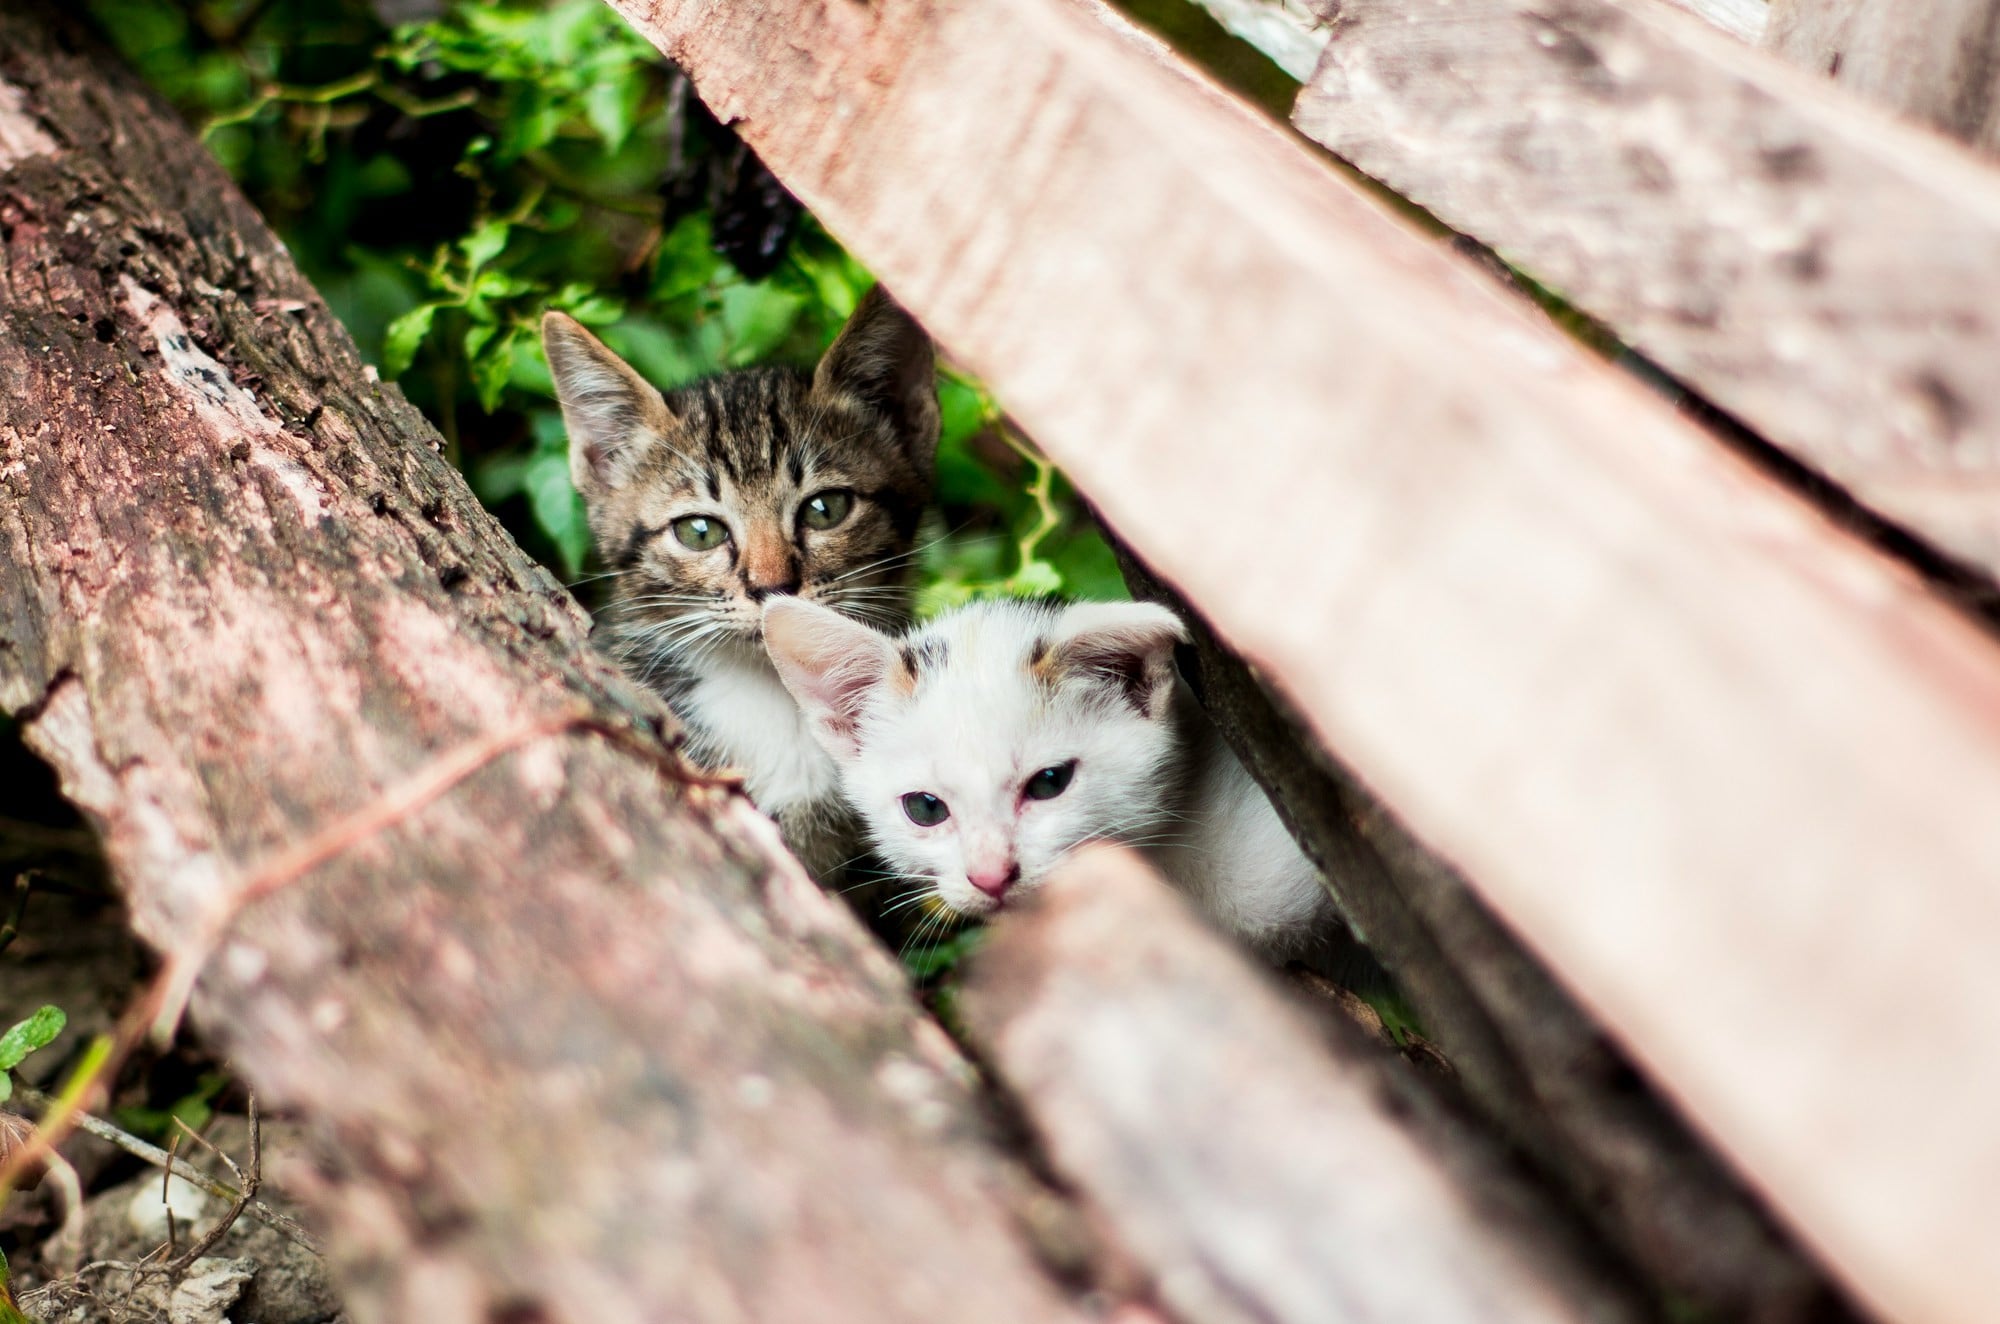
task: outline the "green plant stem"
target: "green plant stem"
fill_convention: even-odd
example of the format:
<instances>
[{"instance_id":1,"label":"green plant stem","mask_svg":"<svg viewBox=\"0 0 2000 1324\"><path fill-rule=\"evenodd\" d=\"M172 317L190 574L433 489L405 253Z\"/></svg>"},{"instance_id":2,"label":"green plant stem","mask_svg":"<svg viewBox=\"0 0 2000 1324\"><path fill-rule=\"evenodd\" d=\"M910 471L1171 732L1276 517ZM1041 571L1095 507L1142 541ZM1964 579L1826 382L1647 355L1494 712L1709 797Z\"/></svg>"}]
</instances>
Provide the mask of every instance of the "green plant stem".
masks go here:
<instances>
[{"instance_id":1,"label":"green plant stem","mask_svg":"<svg viewBox=\"0 0 2000 1324\"><path fill-rule=\"evenodd\" d=\"M79 1110L70 1113L68 1120L78 1128L171 1173L213 1196L230 1201L238 1200L240 1192L158 1147L94 1115ZM247 1206L247 1211L292 1241L316 1255L323 1253L311 1236L291 1218L261 1201L252 1199ZM60 1101L45 1092L17 1085L16 1096L32 1106L47 1111L57 1109Z\"/></svg>"}]
</instances>

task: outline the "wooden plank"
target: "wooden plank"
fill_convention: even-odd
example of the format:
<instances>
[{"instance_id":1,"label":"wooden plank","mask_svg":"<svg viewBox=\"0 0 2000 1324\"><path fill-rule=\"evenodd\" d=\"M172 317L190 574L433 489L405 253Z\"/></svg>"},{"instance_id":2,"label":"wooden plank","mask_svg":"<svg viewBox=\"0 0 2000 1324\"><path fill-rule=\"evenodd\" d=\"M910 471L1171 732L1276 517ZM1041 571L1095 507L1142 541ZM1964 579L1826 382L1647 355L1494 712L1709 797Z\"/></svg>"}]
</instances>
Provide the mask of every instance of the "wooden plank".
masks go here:
<instances>
[{"instance_id":1,"label":"wooden plank","mask_svg":"<svg viewBox=\"0 0 2000 1324\"><path fill-rule=\"evenodd\" d=\"M1194 1324L1319 1324L1323 1321L1424 1321L1428 1324L1614 1324L1653 1317L1565 1234L1571 1222L1501 1158L1491 1143L1438 1106L1393 1059L1346 1024L1316 1023L1195 914L1137 855L1107 848L1074 860L1027 913L1005 919L979 954L961 999L967 1027L1009 1083L1056 1169L1150 1272L1173 1315Z\"/></svg>"},{"instance_id":2,"label":"wooden plank","mask_svg":"<svg viewBox=\"0 0 2000 1324\"><path fill-rule=\"evenodd\" d=\"M1315 15L1306 0L1191 0L1211 15L1225 30L1257 49L1300 83L1311 77L1330 33L1329 25Z\"/></svg>"},{"instance_id":3,"label":"wooden plank","mask_svg":"<svg viewBox=\"0 0 2000 1324\"><path fill-rule=\"evenodd\" d=\"M1191 620L1192 656L1182 661L1210 713L1308 852L1336 882L1341 909L1367 936L1431 1041L1447 1056L1467 1103L1572 1206L1587 1210L1598 1234L1667 1298L1698 1319L1836 1324L1825 1274L1807 1260L1677 1114L1653 1091L1635 1087L1632 1062L1478 898L1459 871L1421 844L1349 769L1322 751L1251 670L1156 576L1127 553L1120 562L1134 596L1163 603Z\"/></svg>"},{"instance_id":4,"label":"wooden plank","mask_svg":"<svg viewBox=\"0 0 2000 1324\"><path fill-rule=\"evenodd\" d=\"M1320 19L1310 0L1189 0L1207 11L1225 30L1259 50L1293 78L1303 83L1310 79L1339 18ZM1770 10L1765 0L1662 0L1701 18L1741 41L1755 45L1762 40Z\"/></svg>"},{"instance_id":5,"label":"wooden plank","mask_svg":"<svg viewBox=\"0 0 2000 1324\"><path fill-rule=\"evenodd\" d=\"M2000 659L1991 642L1917 583L1388 215L1278 130L1134 50L1103 11L1057 0L912 0L719 8L694 0L619 0L778 173L1015 411L1141 554L1177 584L1428 842L1457 864L1857 1287L1890 1313L1943 1321L1983 1319L2000 1286L1984 1232L2000 1217L2000 1063L1965 1050L2000 1038L2000 817Z\"/></svg>"},{"instance_id":6,"label":"wooden plank","mask_svg":"<svg viewBox=\"0 0 2000 1324\"><path fill-rule=\"evenodd\" d=\"M666 710L589 646L587 616L481 507L418 412L375 376L282 246L174 112L101 47L34 3L0 8L0 700L93 822L140 933L174 969L202 974L195 1005L210 1043L263 1098L309 1121L323 1146L299 1184L356 1320L866 1324L1083 1319L1022 1239L1012 1197L1039 1190L990 1140L970 1068L913 1000L901 972L845 908L814 885L743 796L682 766L657 739Z\"/></svg>"},{"instance_id":7,"label":"wooden plank","mask_svg":"<svg viewBox=\"0 0 2000 1324\"><path fill-rule=\"evenodd\" d=\"M1754 45L1762 41L1771 13L1771 6L1763 0L1665 0L1663 1L1696 16L1741 41Z\"/></svg>"},{"instance_id":8,"label":"wooden plank","mask_svg":"<svg viewBox=\"0 0 2000 1324\"><path fill-rule=\"evenodd\" d=\"M2000 172L1646 0L1584 0L1555 7L1511 0L1351 0L1319 72L1298 100L1294 120L1304 133L1522 267L1760 434L1918 536L1989 575L2000 569L2000 376L2000 319L1991 312L2000 283Z\"/></svg>"},{"instance_id":9,"label":"wooden plank","mask_svg":"<svg viewBox=\"0 0 2000 1324\"><path fill-rule=\"evenodd\" d=\"M1828 74L1849 91L1928 124L1988 152L2000 151L2000 97L1996 97L1995 73L2000 73L2000 3L1995 0L1774 0L1764 46L1805 69Z\"/></svg>"}]
</instances>

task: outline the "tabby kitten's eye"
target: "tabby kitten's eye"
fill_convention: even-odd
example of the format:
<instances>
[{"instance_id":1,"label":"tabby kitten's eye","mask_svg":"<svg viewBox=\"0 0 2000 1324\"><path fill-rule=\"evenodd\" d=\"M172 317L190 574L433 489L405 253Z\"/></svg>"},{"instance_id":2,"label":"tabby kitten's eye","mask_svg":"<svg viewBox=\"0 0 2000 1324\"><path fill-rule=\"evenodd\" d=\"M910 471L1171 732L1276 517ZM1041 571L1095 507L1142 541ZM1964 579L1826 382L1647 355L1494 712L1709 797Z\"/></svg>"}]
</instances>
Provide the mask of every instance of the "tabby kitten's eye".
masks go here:
<instances>
[{"instance_id":1,"label":"tabby kitten's eye","mask_svg":"<svg viewBox=\"0 0 2000 1324\"><path fill-rule=\"evenodd\" d=\"M801 509L800 519L807 528L818 530L830 529L842 523L851 511L853 503L852 493L843 489L830 489L818 493L807 499Z\"/></svg>"},{"instance_id":2,"label":"tabby kitten's eye","mask_svg":"<svg viewBox=\"0 0 2000 1324\"><path fill-rule=\"evenodd\" d=\"M1076 767L1075 759L1042 769L1029 778L1023 787L1026 798L1038 800L1049 800L1061 795L1070 783Z\"/></svg>"},{"instance_id":3,"label":"tabby kitten's eye","mask_svg":"<svg viewBox=\"0 0 2000 1324\"><path fill-rule=\"evenodd\" d=\"M694 515L674 520L671 527L676 539L686 548L696 551L713 550L729 537L726 525L720 520L710 516Z\"/></svg>"},{"instance_id":4,"label":"tabby kitten's eye","mask_svg":"<svg viewBox=\"0 0 2000 1324\"><path fill-rule=\"evenodd\" d=\"M914 792L902 796L901 802L907 817L916 825L924 827L933 826L946 820L950 812L944 801L928 793Z\"/></svg>"}]
</instances>

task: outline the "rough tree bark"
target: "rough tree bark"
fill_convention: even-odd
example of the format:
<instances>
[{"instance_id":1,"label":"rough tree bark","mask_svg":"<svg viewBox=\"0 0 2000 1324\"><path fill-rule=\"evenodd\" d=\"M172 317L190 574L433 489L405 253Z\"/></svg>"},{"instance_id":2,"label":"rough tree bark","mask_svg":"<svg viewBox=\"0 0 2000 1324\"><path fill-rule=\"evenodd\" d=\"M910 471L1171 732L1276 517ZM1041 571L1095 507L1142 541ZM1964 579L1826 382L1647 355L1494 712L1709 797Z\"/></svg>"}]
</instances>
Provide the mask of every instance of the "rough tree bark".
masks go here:
<instances>
[{"instance_id":1,"label":"rough tree bark","mask_svg":"<svg viewBox=\"0 0 2000 1324\"><path fill-rule=\"evenodd\" d=\"M1987 151L2000 151L2000 4L1992 0L1772 0L1770 18L1762 39L1765 47L1808 69L1826 73L1851 90Z\"/></svg>"},{"instance_id":2,"label":"rough tree bark","mask_svg":"<svg viewBox=\"0 0 2000 1324\"><path fill-rule=\"evenodd\" d=\"M380 385L280 246L170 111L39 7L4 6L0 24L0 699L100 831L140 933L172 959L208 954L194 1006L207 1033L266 1100L301 1111L326 1136L324 1176L302 1195L330 1242L356 1319L651 1321L1065 1320L1077 1317L1037 1262L1013 1211L1046 1200L988 1145L962 1060L914 1006L894 965L784 854L771 828L732 789L695 778L657 742L665 712L586 647L586 620L559 585L519 551L436 454L437 437L395 390Z\"/></svg>"}]
</instances>

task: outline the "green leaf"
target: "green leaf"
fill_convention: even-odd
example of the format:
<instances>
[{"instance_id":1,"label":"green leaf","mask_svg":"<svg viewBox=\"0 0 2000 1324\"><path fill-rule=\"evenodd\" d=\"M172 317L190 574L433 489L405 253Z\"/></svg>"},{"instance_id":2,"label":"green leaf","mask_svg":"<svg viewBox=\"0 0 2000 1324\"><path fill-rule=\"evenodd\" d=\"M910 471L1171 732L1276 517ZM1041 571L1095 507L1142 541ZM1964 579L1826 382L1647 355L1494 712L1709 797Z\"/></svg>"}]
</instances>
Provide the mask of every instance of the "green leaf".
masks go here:
<instances>
[{"instance_id":1,"label":"green leaf","mask_svg":"<svg viewBox=\"0 0 2000 1324\"><path fill-rule=\"evenodd\" d=\"M727 339L726 362L733 367L749 365L769 355L791 331L805 303L804 296L771 282L734 284L721 292L722 325Z\"/></svg>"},{"instance_id":2,"label":"green leaf","mask_svg":"<svg viewBox=\"0 0 2000 1324\"><path fill-rule=\"evenodd\" d=\"M383 372L391 378L400 377L410 366L420 345L428 335L440 304L433 302L419 305L390 323L384 334Z\"/></svg>"},{"instance_id":3,"label":"green leaf","mask_svg":"<svg viewBox=\"0 0 2000 1324\"><path fill-rule=\"evenodd\" d=\"M565 573L572 577L580 573L590 547L590 535L584 503L572 485L566 453L541 450L528 461L523 474L525 488L536 524L556 548L563 561Z\"/></svg>"},{"instance_id":4,"label":"green leaf","mask_svg":"<svg viewBox=\"0 0 2000 1324\"><path fill-rule=\"evenodd\" d=\"M636 121L644 90L644 83L637 70L629 65L594 83L585 94L585 115L592 127L604 141L608 150L615 152L623 146Z\"/></svg>"},{"instance_id":5,"label":"green leaf","mask_svg":"<svg viewBox=\"0 0 2000 1324\"><path fill-rule=\"evenodd\" d=\"M512 225L502 220L487 220L459 241L457 246L466 259L469 271L476 272L503 251L507 245Z\"/></svg>"},{"instance_id":6,"label":"green leaf","mask_svg":"<svg viewBox=\"0 0 2000 1324\"><path fill-rule=\"evenodd\" d=\"M11 1098L13 1087L11 1076L4 1071L0 1071L0 1104Z\"/></svg>"},{"instance_id":7,"label":"green leaf","mask_svg":"<svg viewBox=\"0 0 2000 1324\"><path fill-rule=\"evenodd\" d=\"M497 409L512 372L512 359L513 347L521 332L520 326L509 326L472 361L472 372L475 388L482 407L489 414Z\"/></svg>"},{"instance_id":8,"label":"green leaf","mask_svg":"<svg viewBox=\"0 0 2000 1324\"><path fill-rule=\"evenodd\" d=\"M1039 558L1024 563L1006 583L1003 588L1010 595L1020 597L1037 597L1050 595L1061 591L1063 587L1063 577L1053 564Z\"/></svg>"},{"instance_id":9,"label":"green leaf","mask_svg":"<svg viewBox=\"0 0 2000 1324\"><path fill-rule=\"evenodd\" d=\"M44 1047L58 1036L66 1025L66 1014L53 1005L43 1005L28 1018L18 1023L0 1035L0 1071L12 1069L30 1053Z\"/></svg>"}]
</instances>

